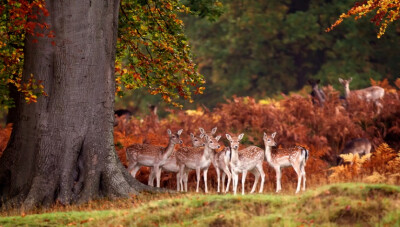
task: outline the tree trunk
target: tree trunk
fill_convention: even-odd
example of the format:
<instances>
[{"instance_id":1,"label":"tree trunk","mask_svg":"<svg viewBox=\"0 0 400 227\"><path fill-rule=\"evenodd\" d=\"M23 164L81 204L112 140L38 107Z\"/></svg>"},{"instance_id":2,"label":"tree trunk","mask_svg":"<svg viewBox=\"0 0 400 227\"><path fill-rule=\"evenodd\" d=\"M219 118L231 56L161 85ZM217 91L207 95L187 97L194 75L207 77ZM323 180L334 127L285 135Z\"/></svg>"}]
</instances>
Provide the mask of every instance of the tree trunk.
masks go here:
<instances>
[{"instance_id":1,"label":"tree trunk","mask_svg":"<svg viewBox=\"0 0 400 227\"><path fill-rule=\"evenodd\" d=\"M50 15L44 19L55 33L56 38L36 38L38 42L32 42L33 37L27 35L25 45L24 79L27 80L32 73L35 78L42 81L48 96L39 98L37 103L27 104L20 96L16 110L16 120L8 146L0 160L0 206L22 206L27 209L42 205L48 205L58 201L63 204L78 203L101 197L116 197L127 196L149 188L135 180L128 174L116 155L113 143L113 127L114 115L113 111L115 88L114 63L118 21L119 0L107 0L97 1L85 0L83 1L46 1Z\"/></svg>"}]
</instances>

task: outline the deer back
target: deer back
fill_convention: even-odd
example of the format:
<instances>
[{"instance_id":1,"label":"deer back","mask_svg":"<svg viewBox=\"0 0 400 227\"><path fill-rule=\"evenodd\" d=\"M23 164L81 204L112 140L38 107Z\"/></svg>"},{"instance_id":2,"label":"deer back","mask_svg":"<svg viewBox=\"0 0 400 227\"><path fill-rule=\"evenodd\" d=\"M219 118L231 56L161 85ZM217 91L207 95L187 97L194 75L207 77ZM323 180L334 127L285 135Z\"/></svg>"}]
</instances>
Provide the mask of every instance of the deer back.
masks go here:
<instances>
[{"instance_id":1,"label":"deer back","mask_svg":"<svg viewBox=\"0 0 400 227\"><path fill-rule=\"evenodd\" d=\"M351 91L355 94L360 98L364 99L369 101L369 100L373 101L378 100L383 98L385 92L383 88L378 86L373 86L359 90Z\"/></svg>"},{"instance_id":2,"label":"deer back","mask_svg":"<svg viewBox=\"0 0 400 227\"><path fill-rule=\"evenodd\" d=\"M372 146L369 140L365 138L356 138L358 139L349 140L351 141L347 142L341 154L347 154L352 153L353 155L358 154L361 156L362 155L369 154Z\"/></svg>"}]
</instances>

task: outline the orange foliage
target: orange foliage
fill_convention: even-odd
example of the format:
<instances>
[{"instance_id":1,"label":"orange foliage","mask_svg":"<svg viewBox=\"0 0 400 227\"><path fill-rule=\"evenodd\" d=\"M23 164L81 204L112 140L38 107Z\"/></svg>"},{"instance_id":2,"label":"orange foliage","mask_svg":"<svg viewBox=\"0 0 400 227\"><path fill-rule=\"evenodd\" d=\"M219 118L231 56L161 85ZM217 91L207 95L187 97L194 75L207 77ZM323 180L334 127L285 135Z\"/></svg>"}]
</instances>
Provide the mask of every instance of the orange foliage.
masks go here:
<instances>
[{"instance_id":1,"label":"orange foliage","mask_svg":"<svg viewBox=\"0 0 400 227\"><path fill-rule=\"evenodd\" d=\"M345 161L351 159L352 164L348 165L346 164L339 166L331 168L333 172L330 178L332 182L343 181L364 181L370 183L389 183L396 184L400 183L400 152L395 152L387 143L382 143L375 151L370 158L359 158L358 155L353 157L354 156L350 154L345 157Z\"/></svg>"}]
</instances>

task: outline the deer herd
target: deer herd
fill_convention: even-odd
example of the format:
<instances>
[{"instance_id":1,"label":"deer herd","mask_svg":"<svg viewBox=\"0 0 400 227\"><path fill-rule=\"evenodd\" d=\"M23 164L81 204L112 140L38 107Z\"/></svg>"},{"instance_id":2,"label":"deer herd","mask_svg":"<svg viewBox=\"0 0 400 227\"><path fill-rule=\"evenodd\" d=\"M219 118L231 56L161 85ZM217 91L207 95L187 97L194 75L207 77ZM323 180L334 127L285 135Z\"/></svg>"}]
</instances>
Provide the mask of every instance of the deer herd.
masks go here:
<instances>
[{"instance_id":1,"label":"deer herd","mask_svg":"<svg viewBox=\"0 0 400 227\"><path fill-rule=\"evenodd\" d=\"M245 194L245 184L247 172L251 173L256 177L252 189L250 193L255 192L258 182L261 176L260 188L258 192L262 193L265 179L265 175L263 167L264 161L268 163L276 172L277 185L276 192L281 191L281 168L288 167L293 167L298 176L298 181L296 193L300 192L301 180L303 183L303 191L305 190L306 184L306 177L305 168L306 162L309 156L309 152L306 148L299 146L285 149L281 147L273 153L271 147L276 146L275 138L276 132L270 135L264 134L265 150L255 146L250 146L243 149L239 149L239 142L245 137L243 133L238 136L225 135L231 145L218 152L216 151L222 147L219 143L221 136L214 136L218 128L214 127L209 133L200 127L200 134L198 138L191 132L192 147L181 147L175 150L175 144L182 144L180 137L182 129L173 134L168 128L169 144L165 147L147 144L134 144L126 148L126 153L128 164L128 170L134 179L138 170L143 166L150 167L150 172L148 184L154 187L154 179L156 179L156 186L160 188L160 181L161 171L171 172L176 173L178 191L188 191L188 179L189 171L195 170L197 183L195 192L199 192L199 188L201 171L203 172L204 186L204 192L208 193L207 175L209 167L213 165L217 174L217 192L228 192L231 180L232 184L233 193L236 194L238 185L239 174L242 173L242 194ZM225 179L227 176L227 183L225 186Z\"/></svg>"},{"instance_id":2,"label":"deer herd","mask_svg":"<svg viewBox=\"0 0 400 227\"><path fill-rule=\"evenodd\" d=\"M296 193L306 188L306 176L305 167L310 153L305 147L299 146L285 148L271 149L277 145L275 141L276 132L269 135L264 132L263 138L265 149L253 145L239 150L240 141L245 137L243 133L237 136L226 134L226 138L231 145L218 152L221 147L219 143L221 136L215 136L217 129L216 127L207 133L203 128L199 128L200 133L198 137L191 133L192 146L175 149L175 145L183 143L180 137L182 129L173 134L168 128L169 143L166 147L144 144L134 144L126 148L126 153L128 164L128 170L134 179L141 166L151 167L148 184L154 187L154 179L156 179L156 186L160 187L161 171L176 173L177 185L177 191L188 191L188 178L190 170L195 170L197 183L195 192L199 192L200 176L203 171L204 191L208 193L207 175L209 167L213 164L217 177L217 192L228 192L232 180L232 191L236 195L240 173L242 177L242 194L244 194L247 172L253 173L255 179L250 193L254 193L257 187L258 182L261 176L259 193L262 193L265 180L265 175L263 167L264 162L274 169L276 174L276 192L281 192L281 169L285 167L292 167L298 176ZM367 102L373 102L377 109L378 115L382 108L381 101L385 93L384 89L378 86L373 86L363 89L350 91L349 86L351 78L347 80L339 78L339 82L345 87L345 102L351 96ZM362 155L370 153L371 144L367 138L357 138L348 142L341 153L346 154L350 153ZM323 107L326 100L325 94L318 86L320 80L308 80L312 87L311 95L313 103ZM338 159L340 165L343 160ZM224 183L227 176L227 184Z\"/></svg>"}]
</instances>

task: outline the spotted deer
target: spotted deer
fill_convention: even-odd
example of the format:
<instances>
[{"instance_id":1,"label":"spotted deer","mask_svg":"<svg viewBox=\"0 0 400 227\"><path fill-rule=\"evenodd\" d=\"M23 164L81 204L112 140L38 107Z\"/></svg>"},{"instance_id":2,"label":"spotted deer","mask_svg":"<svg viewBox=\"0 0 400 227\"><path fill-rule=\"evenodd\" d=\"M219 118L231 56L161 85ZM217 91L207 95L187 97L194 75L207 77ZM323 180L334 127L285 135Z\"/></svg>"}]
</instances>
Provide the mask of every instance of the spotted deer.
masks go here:
<instances>
[{"instance_id":1,"label":"spotted deer","mask_svg":"<svg viewBox=\"0 0 400 227\"><path fill-rule=\"evenodd\" d=\"M157 181L157 187L160 187L160 177L161 175L160 166L163 166L174 150L175 145L183 143L180 137L183 130L179 130L177 133L173 133L168 128L167 132L169 137L169 142L167 147L158 146L149 144L134 144L130 146L126 149L126 155L128 163L128 170L135 179L137 171L143 166L151 167L154 169Z\"/></svg>"},{"instance_id":2,"label":"spotted deer","mask_svg":"<svg viewBox=\"0 0 400 227\"><path fill-rule=\"evenodd\" d=\"M199 192L200 175L200 171L203 170L203 175L205 186L205 193L208 193L207 181L207 177L208 169L211 163L211 153L213 149L218 149L221 147L218 143L220 136L215 137L206 135L204 135L204 141L205 145L203 148L197 147L185 147L179 148L176 152L177 163L180 169L180 176L187 176L190 169L196 170L197 184L196 188L196 192ZM182 177L180 179L180 186L181 190L187 191L187 178L185 179ZM183 187L183 179L185 182L185 187Z\"/></svg>"},{"instance_id":3,"label":"spotted deer","mask_svg":"<svg viewBox=\"0 0 400 227\"><path fill-rule=\"evenodd\" d=\"M211 156L212 163L216 171L217 177L217 191L219 194L221 187L221 170L223 175L224 176L223 181L222 191L227 192L226 190L228 190L231 179L231 174L229 169L229 165L226 159L226 150L220 151L222 152L217 152L213 149L210 154ZM214 127L210 133L206 133L206 132L203 128L199 128L200 132L205 135L211 136L215 134L217 130L217 127ZM228 184L225 191L225 183L224 185L225 180L225 176L228 176Z\"/></svg>"},{"instance_id":4,"label":"spotted deer","mask_svg":"<svg viewBox=\"0 0 400 227\"><path fill-rule=\"evenodd\" d=\"M265 158L269 165L275 169L276 175L277 186L276 191L277 192L281 191L281 168L288 167L292 166L297 174L298 178L298 182L296 192L297 194L300 190L301 181L303 178L303 192L306 188L306 175L305 168L306 162L309 156L309 151L305 148L300 146L296 146L291 148L282 148L278 149L274 152L271 151L271 147L276 146L275 138L276 132L275 132L269 136L264 132L263 138L265 145Z\"/></svg>"},{"instance_id":5,"label":"spotted deer","mask_svg":"<svg viewBox=\"0 0 400 227\"><path fill-rule=\"evenodd\" d=\"M265 174L263 169L264 153L263 149L256 146L251 146L241 150L239 150L239 141L243 138L244 134L243 133L236 137L233 137L226 133L226 138L229 140L232 154L231 152L230 168L232 176L233 182L233 191L236 196L238 181L238 177L239 173L242 173L242 195L244 195L244 190L246 177L248 170L255 175L255 180L252 189L250 193L253 193L256 189L257 183L261 174L261 183L259 193L263 192L264 181L265 179Z\"/></svg>"},{"instance_id":6,"label":"spotted deer","mask_svg":"<svg viewBox=\"0 0 400 227\"><path fill-rule=\"evenodd\" d=\"M176 152L173 152L170 157L166 160L165 164L161 166L161 171L171 172L176 173L177 185L177 191L180 191L180 176L179 167L176 160ZM197 137L192 133L190 134L193 147L199 147L204 146L204 143L202 139L203 135L200 135L200 138ZM149 178L148 184L152 187L154 182L155 176L155 172L153 168L151 168ZM187 180L188 175L184 175L184 181L186 178L186 182Z\"/></svg>"},{"instance_id":7,"label":"spotted deer","mask_svg":"<svg viewBox=\"0 0 400 227\"><path fill-rule=\"evenodd\" d=\"M357 154L361 157L364 155L369 154L371 150L371 146L372 148L370 141L366 138L355 138L357 139L353 139L347 142L344 148L341 152L341 154L347 154L352 153L353 155ZM343 164L343 160L339 155L338 160L338 165L339 165Z\"/></svg>"},{"instance_id":8,"label":"spotted deer","mask_svg":"<svg viewBox=\"0 0 400 227\"><path fill-rule=\"evenodd\" d=\"M344 86L345 91L345 95L346 101L350 96L354 95L358 98L365 101L369 102L373 102L377 109L377 111L378 115L383 107L384 106L380 103L383 98L385 94L385 90L381 87L377 86L372 86L367 88L356 90L350 91L349 85L352 80L352 78L351 78L347 80L339 78L339 82Z\"/></svg>"}]
</instances>

